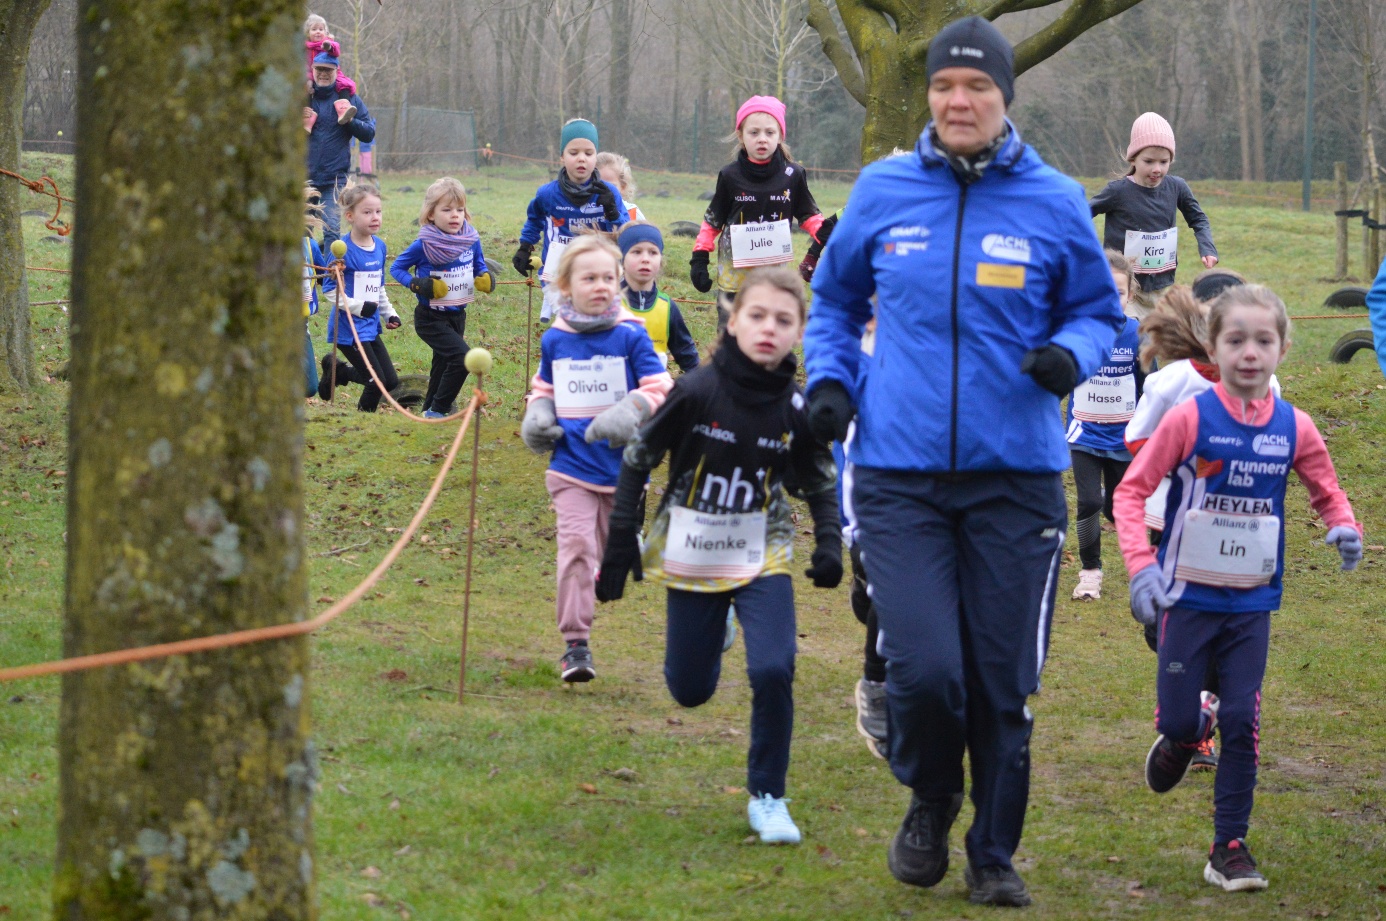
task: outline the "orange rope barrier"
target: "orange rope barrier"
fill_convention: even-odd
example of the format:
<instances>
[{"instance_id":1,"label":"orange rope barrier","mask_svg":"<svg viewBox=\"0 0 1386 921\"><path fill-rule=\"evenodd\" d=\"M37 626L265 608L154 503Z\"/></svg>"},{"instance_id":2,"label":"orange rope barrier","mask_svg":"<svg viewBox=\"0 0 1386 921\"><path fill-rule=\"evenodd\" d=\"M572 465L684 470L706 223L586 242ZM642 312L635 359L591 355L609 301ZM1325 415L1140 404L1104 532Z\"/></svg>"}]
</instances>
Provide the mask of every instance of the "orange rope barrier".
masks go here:
<instances>
[{"instance_id":1,"label":"orange rope barrier","mask_svg":"<svg viewBox=\"0 0 1386 921\"><path fill-rule=\"evenodd\" d=\"M71 224L60 220L63 201L75 204L75 200L62 195L55 181L50 177L45 175L38 180L31 180L19 174L0 168L0 174L14 178L34 193L53 197L56 201L54 216L45 222L45 227L55 232L60 236L66 236L71 233Z\"/></svg>"},{"instance_id":2,"label":"orange rope barrier","mask_svg":"<svg viewBox=\"0 0 1386 921\"><path fill-rule=\"evenodd\" d=\"M467 416L454 439L425 499L403 532L381 561L350 593L327 609L309 620L296 623L257 628L173 642L75 657L31 665L0 669L0 683L17 680L126 664L157 658L206 652L259 642L303 635L314 631L334 620L365 596L395 561L416 532L440 493L444 481L454 462L474 415L486 400L485 392L477 388L462 415Z\"/></svg>"}]
</instances>

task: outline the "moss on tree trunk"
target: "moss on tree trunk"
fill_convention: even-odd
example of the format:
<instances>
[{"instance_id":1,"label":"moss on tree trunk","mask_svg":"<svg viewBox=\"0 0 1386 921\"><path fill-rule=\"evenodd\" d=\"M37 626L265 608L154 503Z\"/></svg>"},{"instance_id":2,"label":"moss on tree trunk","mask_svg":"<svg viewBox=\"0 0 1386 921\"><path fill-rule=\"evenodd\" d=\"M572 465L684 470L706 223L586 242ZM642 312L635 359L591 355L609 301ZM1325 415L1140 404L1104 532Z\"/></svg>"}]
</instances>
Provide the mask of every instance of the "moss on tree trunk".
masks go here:
<instances>
[{"instance_id":1,"label":"moss on tree trunk","mask_svg":"<svg viewBox=\"0 0 1386 921\"><path fill-rule=\"evenodd\" d=\"M0 392L29 389L35 375L26 274L24 270L24 247L20 206L22 186L10 177L0 177ZM0 167L20 173L26 64L32 33L50 0L0 0L0 101Z\"/></svg>"},{"instance_id":2,"label":"moss on tree trunk","mask_svg":"<svg viewBox=\"0 0 1386 921\"><path fill-rule=\"evenodd\" d=\"M302 498L302 322L295 276L302 227L303 135L297 116L303 90L302 57L295 45L302 4L279 0L83 0L79 13L77 197L84 216L74 247L65 653L74 655L304 619L307 607ZM307 739L308 643L299 639L68 675L63 682L60 735L60 815L53 915L56 920L315 918L311 801L316 769Z\"/></svg>"}]
</instances>

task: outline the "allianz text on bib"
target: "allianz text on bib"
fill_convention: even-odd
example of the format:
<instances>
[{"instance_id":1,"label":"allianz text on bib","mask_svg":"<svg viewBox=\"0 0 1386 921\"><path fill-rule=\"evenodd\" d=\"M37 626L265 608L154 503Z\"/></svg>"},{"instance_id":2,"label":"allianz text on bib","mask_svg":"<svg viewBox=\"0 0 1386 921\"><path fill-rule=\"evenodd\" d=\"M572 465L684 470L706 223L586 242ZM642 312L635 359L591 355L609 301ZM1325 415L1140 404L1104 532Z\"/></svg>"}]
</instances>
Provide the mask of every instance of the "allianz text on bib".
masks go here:
<instances>
[{"instance_id":1,"label":"allianz text on bib","mask_svg":"<svg viewBox=\"0 0 1386 921\"><path fill-rule=\"evenodd\" d=\"M664 553L664 569L667 574L689 578L752 578L758 575L764 566L766 537L766 516L764 512L746 513L706 513L671 505L669 526Z\"/></svg>"},{"instance_id":2,"label":"allianz text on bib","mask_svg":"<svg viewBox=\"0 0 1386 921\"><path fill-rule=\"evenodd\" d=\"M591 418L621 401L627 393L626 359L622 357L601 357L590 359L557 359L553 363L556 415L561 418Z\"/></svg>"},{"instance_id":3,"label":"allianz text on bib","mask_svg":"<svg viewBox=\"0 0 1386 921\"><path fill-rule=\"evenodd\" d=\"M741 269L787 262L794 258L789 219L772 222L731 225L727 228L730 235L733 268Z\"/></svg>"}]
</instances>

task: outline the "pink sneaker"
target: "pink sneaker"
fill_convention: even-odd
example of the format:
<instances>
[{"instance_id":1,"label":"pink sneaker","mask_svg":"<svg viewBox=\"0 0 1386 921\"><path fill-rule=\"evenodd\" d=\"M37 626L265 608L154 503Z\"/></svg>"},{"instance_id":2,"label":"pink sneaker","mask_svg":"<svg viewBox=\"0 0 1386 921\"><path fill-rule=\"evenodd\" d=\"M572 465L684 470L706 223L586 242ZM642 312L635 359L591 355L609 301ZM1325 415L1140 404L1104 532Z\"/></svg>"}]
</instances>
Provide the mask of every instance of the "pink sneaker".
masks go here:
<instances>
[{"instance_id":1,"label":"pink sneaker","mask_svg":"<svg viewBox=\"0 0 1386 921\"><path fill-rule=\"evenodd\" d=\"M355 116L357 112L357 108L346 99L339 99L334 102L334 107L338 115L337 124L345 124L351 121Z\"/></svg>"}]
</instances>

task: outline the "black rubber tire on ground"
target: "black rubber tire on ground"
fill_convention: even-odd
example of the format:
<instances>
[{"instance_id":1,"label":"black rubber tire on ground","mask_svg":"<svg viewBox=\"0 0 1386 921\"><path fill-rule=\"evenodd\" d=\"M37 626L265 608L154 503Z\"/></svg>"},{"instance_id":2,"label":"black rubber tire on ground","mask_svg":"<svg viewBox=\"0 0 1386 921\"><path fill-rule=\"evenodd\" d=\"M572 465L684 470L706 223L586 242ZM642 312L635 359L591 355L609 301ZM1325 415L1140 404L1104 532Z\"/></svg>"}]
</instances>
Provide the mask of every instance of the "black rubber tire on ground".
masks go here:
<instances>
[{"instance_id":1,"label":"black rubber tire on ground","mask_svg":"<svg viewBox=\"0 0 1386 921\"><path fill-rule=\"evenodd\" d=\"M1355 308L1362 308L1366 306L1366 297L1368 292L1366 288L1357 286L1347 286L1336 290L1326 298L1323 306L1342 309Z\"/></svg>"},{"instance_id":2,"label":"black rubber tire on ground","mask_svg":"<svg viewBox=\"0 0 1386 921\"><path fill-rule=\"evenodd\" d=\"M1333 362L1345 364L1350 362L1355 353L1363 349L1374 351L1375 347L1373 332L1369 329L1356 329L1339 338L1330 349L1329 357Z\"/></svg>"},{"instance_id":3,"label":"black rubber tire on ground","mask_svg":"<svg viewBox=\"0 0 1386 921\"><path fill-rule=\"evenodd\" d=\"M700 230L700 224L689 221L674 221L669 226L669 232L671 236L692 237L696 237Z\"/></svg>"},{"instance_id":4,"label":"black rubber tire on ground","mask_svg":"<svg viewBox=\"0 0 1386 921\"><path fill-rule=\"evenodd\" d=\"M413 408L422 404L428 385L428 376L420 374L400 375L399 384L395 389L391 391L391 396L402 406L406 408Z\"/></svg>"}]
</instances>

